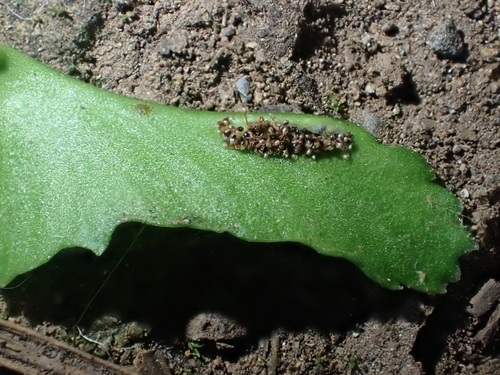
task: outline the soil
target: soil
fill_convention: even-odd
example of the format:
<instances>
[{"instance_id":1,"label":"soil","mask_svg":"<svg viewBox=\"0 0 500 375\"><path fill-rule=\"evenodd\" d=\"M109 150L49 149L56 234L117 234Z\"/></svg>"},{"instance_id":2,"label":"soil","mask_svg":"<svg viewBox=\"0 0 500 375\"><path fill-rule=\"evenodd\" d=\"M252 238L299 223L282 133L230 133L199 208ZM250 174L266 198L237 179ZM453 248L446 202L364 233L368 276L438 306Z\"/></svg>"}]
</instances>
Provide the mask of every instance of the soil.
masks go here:
<instances>
[{"instance_id":1,"label":"soil","mask_svg":"<svg viewBox=\"0 0 500 375\"><path fill-rule=\"evenodd\" d=\"M419 1L375 0L316 1L256 0L188 0L142 1L0 0L0 41L23 51L62 72L123 95L180 107L219 111L289 111L333 115L358 123L374 133L381 142L409 148L423 155L436 172L439 182L455 193L464 205L463 220L478 241L479 249L461 259L462 280L448 287L447 295L429 296L407 290L395 292L381 289L343 260L327 259L295 244L250 245L224 235L126 225L119 227L107 252L98 258L80 248L64 251L44 266L16 280L1 292L0 309L4 319L20 327L23 339L13 344L0 327L0 373L60 372L61 356L43 356L38 349L29 350L31 370L6 352L23 348L23 341L46 348L55 340L73 345L72 373L100 372L122 373L159 374L497 374L500 367L500 226L500 2L496 0ZM107 370L92 370L83 359L90 354L104 358L115 367ZM164 242L173 244L169 252L161 251ZM55 345L52 352L66 348Z\"/></svg>"}]
</instances>

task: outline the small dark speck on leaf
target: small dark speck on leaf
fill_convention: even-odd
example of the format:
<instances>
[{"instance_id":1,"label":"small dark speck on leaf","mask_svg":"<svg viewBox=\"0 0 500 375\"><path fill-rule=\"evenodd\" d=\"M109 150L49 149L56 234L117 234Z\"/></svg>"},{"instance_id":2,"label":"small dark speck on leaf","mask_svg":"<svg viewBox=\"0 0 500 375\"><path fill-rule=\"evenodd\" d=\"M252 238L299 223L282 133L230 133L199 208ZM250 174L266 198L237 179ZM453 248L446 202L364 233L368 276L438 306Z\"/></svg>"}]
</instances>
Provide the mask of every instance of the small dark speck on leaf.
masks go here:
<instances>
[{"instance_id":1,"label":"small dark speck on leaf","mask_svg":"<svg viewBox=\"0 0 500 375\"><path fill-rule=\"evenodd\" d=\"M150 114L152 111L152 109L150 105L142 103L134 105L134 109L136 110L138 114L146 116Z\"/></svg>"}]
</instances>

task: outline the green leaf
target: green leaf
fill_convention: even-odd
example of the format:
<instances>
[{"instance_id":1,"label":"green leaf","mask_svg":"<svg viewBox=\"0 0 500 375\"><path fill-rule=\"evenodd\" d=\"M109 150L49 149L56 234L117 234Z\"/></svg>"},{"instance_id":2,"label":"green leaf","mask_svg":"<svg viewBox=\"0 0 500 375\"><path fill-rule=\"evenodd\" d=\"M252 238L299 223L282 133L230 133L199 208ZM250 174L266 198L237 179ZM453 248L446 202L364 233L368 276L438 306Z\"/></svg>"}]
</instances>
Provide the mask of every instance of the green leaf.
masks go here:
<instances>
[{"instance_id":1,"label":"green leaf","mask_svg":"<svg viewBox=\"0 0 500 375\"><path fill-rule=\"evenodd\" d=\"M121 222L134 221L169 227L185 226L218 232L229 232L245 240L265 242L290 241L304 243L322 254L349 259L380 285L395 289L405 286L426 292L444 292L446 283L459 279L458 257L474 248L475 244L458 220L461 205L454 195L432 182L434 174L421 156L406 149L381 145L369 134L357 126L331 118L307 115L275 114L277 121L289 120L293 126L352 132L355 147L347 161L339 156L291 159L268 157L226 148L216 123L229 115L238 124L246 124L243 114L191 111L148 103L116 95L62 75L14 50L3 46L0 51L0 285L4 286L16 276L43 264L62 248L83 247L100 254L106 249L112 232ZM248 121L254 121L262 114L251 114Z\"/></svg>"}]
</instances>

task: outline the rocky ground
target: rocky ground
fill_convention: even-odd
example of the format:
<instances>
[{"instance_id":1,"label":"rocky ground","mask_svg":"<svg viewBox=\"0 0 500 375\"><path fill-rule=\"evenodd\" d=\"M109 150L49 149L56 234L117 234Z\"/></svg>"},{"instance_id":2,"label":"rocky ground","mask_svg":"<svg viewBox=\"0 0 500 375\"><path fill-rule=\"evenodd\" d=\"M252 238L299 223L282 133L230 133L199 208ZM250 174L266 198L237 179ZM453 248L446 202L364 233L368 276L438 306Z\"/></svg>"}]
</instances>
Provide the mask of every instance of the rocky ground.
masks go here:
<instances>
[{"instance_id":1,"label":"rocky ground","mask_svg":"<svg viewBox=\"0 0 500 375\"><path fill-rule=\"evenodd\" d=\"M389 292L375 285L344 261L325 259L304 248L289 249L290 245L267 246L265 252L230 238L216 238L224 245L201 251L199 247L213 239L210 234L173 232L133 225L120 227L109 250L99 259L79 249L66 252L15 285L2 291L0 310L6 320L120 365L111 371L176 374L343 374L491 374L498 373L500 342L500 198L500 3L496 0L423 1L371 0L343 1L197 0L133 1L0 0L0 42L15 47L65 73L123 95L176 106L217 111L286 111L328 114L359 123L376 135L381 142L410 148L424 156L436 172L440 182L457 195L464 205L463 220L479 242L479 249L462 259L463 278L441 296L427 296L409 291ZM92 298L125 249L132 246L140 233L142 246L134 246L98 296ZM159 255L158 242L172 239L188 245L167 255ZM21 331L32 342L43 339ZM0 348L9 343L1 337ZM155 280L146 275L164 275Z\"/></svg>"}]
</instances>

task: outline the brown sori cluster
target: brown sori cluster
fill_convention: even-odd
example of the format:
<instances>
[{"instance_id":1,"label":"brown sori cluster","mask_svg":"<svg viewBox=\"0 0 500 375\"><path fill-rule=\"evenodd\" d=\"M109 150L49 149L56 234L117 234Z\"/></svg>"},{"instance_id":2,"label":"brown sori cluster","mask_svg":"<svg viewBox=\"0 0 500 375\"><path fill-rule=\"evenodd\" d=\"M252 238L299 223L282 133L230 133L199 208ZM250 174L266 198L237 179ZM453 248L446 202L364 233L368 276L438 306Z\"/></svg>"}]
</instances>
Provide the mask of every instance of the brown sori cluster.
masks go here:
<instances>
[{"instance_id":1,"label":"brown sori cluster","mask_svg":"<svg viewBox=\"0 0 500 375\"><path fill-rule=\"evenodd\" d=\"M228 118L218 122L219 131L223 136L224 140L229 147L239 150L251 150L265 157L272 155L283 157L291 157L295 159L300 155L304 155L309 156L314 159L319 155L331 153L337 150L341 152L345 159L349 156L348 152L353 147L352 134L348 133L324 133L320 134L314 133L308 130L290 126L288 120L281 123L270 122L261 116L258 121L254 123L247 123L246 127L236 127L232 125L232 120Z\"/></svg>"}]
</instances>

